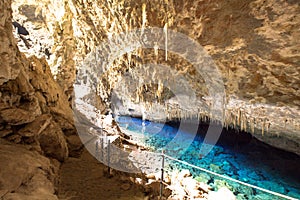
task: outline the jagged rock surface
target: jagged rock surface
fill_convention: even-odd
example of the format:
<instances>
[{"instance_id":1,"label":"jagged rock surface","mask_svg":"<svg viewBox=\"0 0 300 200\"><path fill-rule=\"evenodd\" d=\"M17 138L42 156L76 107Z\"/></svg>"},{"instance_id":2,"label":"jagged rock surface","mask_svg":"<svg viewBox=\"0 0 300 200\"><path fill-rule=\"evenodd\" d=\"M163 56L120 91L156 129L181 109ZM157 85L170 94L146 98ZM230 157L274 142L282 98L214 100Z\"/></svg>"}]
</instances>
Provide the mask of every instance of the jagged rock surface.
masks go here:
<instances>
[{"instance_id":1,"label":"jagged rock surface","mask_svg":"<svg viewBox=\"0 0 300 200\"><path fill-rule=\"evenodd\" d=\"M13 200L34 199L42 199L57 200L58 198L54 195L55 191L54 183L57 178L57 166L47 158L46 158L35 151L30 150L30 146L17 145L8 143L0 139L0 163L1 161L0 170L0 198L4 200L15 199Z\"/></svg>"},{"instance_id":2,"label":"jagged rock surface","mask_svg":"<svg viewBox=\"0 0 300 200\"><path fill-rule=\"evenodd\" d=\"M213 59L221 73L221 78L224 83L227 99L224 120L224 126L233 126L251 132L260 139L275 146L300 154L299 149L300 139L299 135L300 125L299 61L300 34L298 28L300 21L299 14L300 6L298 1L253 0L241 1L167 1L163 3L159 1L144 2L128 1L74 1L54 2L46 0L42 1L26 1L16 0L14 6L14 20L23 20L25 26L34 37L41 37L45 43L42 47L51 48L50 65L65 93L71 98L72 84L76 78L76 71L88 54L106 39L110 38L115 34L136 28L155 27L165 27L185 34L201 44ZM203 85L203 77L196 75L190 65L169 52L169 62L164 62L164 52L158 52L158 60L153 54L147 57L147 52L139 49L116 60L112 67L103 77L99 78L99 95L109 106L111 93L116 87L122 73L129 70L138 81L143 81L143 74L138 73L135 67L147 61L155 60L161 63L170 65L187 79L199 98L207 96L207 90ZM126 99L123 107L132 106L132 101L136 100L138 115L142 116L142 110L148 110L148 119L156 112L155 108L166 108L164 101L172 96L168 90L159 89L160 82L163 78L152 79L156 85L148 87L149 94L145 94L145 90L137 88L132 94L121 94L120 99ZM170 119L203 116L211 117L205 113L198 112L201 106L196 106L195 110L188 108L177 108L173 105L169 111ZM84 65L82 80L90 79L85 72ZM146 106L140 105L148 102L154 105ZM164 116L164 109L158 116ZM153 102L159 100L159 104ZM48 42L44 39L48 37ZM186 104L190 103L187 99ZM152 107L155 111L151 112Z\"/></svg>"},{"instance_id":3,"label":"jagged rock surface","mask_svg":"<svg viewBox=\"0 0 300 200\"><path fill-rule=\"evenodd\" d=\"M19 51L16 41L13 34L11 0L0 0L0 61L1 65L0 70L0 161L0 172L1 176L0 181L0 199L49 199L57 200L54 187L59 165L59 161L64 161L68 156L68 150L67 137L76 133L74 126L72 111L66 95L59 85L54 79L48 64L44 58L38 58L34 56L27 57Z\"/></svg>"}]
</instances>

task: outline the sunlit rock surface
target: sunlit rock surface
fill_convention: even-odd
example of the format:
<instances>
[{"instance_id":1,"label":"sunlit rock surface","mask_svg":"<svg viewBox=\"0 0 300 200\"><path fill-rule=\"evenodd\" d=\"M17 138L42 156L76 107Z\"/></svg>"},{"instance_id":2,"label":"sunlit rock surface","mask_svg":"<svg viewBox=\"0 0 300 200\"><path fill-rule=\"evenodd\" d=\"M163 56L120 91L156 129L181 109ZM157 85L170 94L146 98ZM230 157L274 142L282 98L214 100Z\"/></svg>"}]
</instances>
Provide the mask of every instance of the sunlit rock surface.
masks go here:
<instances>
[{"instance_id":1,"label":"sunlit rock surface","mask_svg":"<svg viewBox=\"0 0 300 200\"><path fill-rule=\"evenodd\" d=\"M224 126L232 126L251 132L260 139L273 145L299 154L300 137L299 132L300 128L299 115L300 95L299 91L300 39L299 27L300 21L300 6L298 1L253 0L241 1L165 1L152 1L147 3L132 1L78 1L74 2L66 1L61 2L43 1L27 1L15 0L13 5L14 15L14 20L21 22L29 32L29 43L33 46L28 49L20 38L19 47L30 53L46 57L56 78L70 100L76 73L76 69L84 74L78 79L84 79L86 66L79 67L87 54L91 52L106 39L111 38L116 34L136 28L155 27L166 28L186 34L202 45L215 62L225 86L226 100L224 111ZM97 77L99 81L99 94L109 107L112 93L120 79L120 75L127 70L143 81L143 75L134 70L139 65L148 61L166 64L176 71L181 73L189 82L201 101L201 97L207 97L207 88L203 87L203 77L199 76L188 63L169 52L167 61L165 61L165 52L159 50L157 58L156 53L138 49L129 54L123 56L115 61L112 68L101 77ZM193 109L177 108L174 103L168 113L163 110L160 117L158 110L166 109L166 99L171 98L168 90L161 90L158 83L148 89L150 95L146 95L145 91L138 89L132 94L120 94L119 98L125 102L122 106L127 108L136 103L135 115L143 116L143 110L148 112L147 118L163 118L168 114L170 119L189 117L211 117L206 112L201 113L200 103ZM186 106L191 103L187 99ZM155 105L156 100L161 103ZM122 114L132 114L128 112Z\"/></svg>"},{"instance_id":2,"label":"sunlit rock surface","mask_svg":"<svg viewBox=\"0 0 300 200\"><path fill-rule=\"evenodd\" d=\"M68 156L68 150L67 137L76 133L73 123L73 114L66 95L59 85L54 79L48 64L45 58L39 58L34 55L24 54L19 51L16 40L13 34L11 0L0 0L0 61L1 65L0 74L0 164L0 171L1 175L0 186L0 199L57 199L54 186L58 173L59 161L64 161ZM32 41L27 38L32 36L29 31L29 35L16 35L23 41L33 47ZM31 30L28 26L26 29Z\"/></svg>"}]
</instances>

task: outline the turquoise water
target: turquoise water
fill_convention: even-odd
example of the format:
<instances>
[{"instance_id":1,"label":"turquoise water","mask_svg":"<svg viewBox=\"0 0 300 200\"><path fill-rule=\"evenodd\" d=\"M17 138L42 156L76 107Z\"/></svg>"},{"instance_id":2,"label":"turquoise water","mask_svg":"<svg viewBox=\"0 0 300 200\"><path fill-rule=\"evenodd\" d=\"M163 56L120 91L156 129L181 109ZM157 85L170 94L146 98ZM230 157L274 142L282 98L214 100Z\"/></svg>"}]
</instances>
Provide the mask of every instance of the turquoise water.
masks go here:
<instances>
[{"instance_id":1,"label":"turquoise water","mask_svg":"<svg viewBox=\"0 0 300 200\"><path fill-rule=\"evenodd\" d=\"M223 174L235 179L298 199L300 199L300 157L294 154L283 151L272 147L257 140L247 133L238 133L233 130L227 130L223 129L222 134L218 142L209 153L201 159L199 154L201 145L207 129L208 124L203 123L199 125L198 133L191 143L186 148L184 152L176 154L177 158L200 167L205 168L218 173ZM178 122L171 125L158 123L147 121L142 121L141 119L122 116L117 118L117 121L120 126L136 133L135 140L139 140L154 151L160 152L163 148L166 154L174 156L176 152L180 152L180 149L176 149L176 145L173 145L174 148L169 148L168 144L172 143L174 137L180 133L188 138L192 135L187 131L183 131L178 128ZM173 162L169 167L173 169L189 169L195 179L205 182L211 186L214 191L223 186L228 187L237 197L237 199L255 199L259 200L272 199L285 199L273 195L232 182L225 180L210 174L207 174L198 170Z\"/></svg>"}]
</instances>

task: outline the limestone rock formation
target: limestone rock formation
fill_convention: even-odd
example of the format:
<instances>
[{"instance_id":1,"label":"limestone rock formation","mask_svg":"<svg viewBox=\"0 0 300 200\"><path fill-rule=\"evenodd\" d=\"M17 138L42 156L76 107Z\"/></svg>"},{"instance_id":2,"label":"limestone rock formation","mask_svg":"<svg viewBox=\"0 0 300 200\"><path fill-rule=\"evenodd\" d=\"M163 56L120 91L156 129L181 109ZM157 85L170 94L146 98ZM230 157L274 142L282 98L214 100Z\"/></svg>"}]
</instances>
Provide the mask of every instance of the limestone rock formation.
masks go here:
<instances>
[{"instance_id":1,"label":"limestone rock formation","mask_svg":"<svg viewBox=\"0 0 300 200\"><path fill-rule=\"evenodd\" d=\"M268 129L270 136L265 136L261 139L266 141L275 140L273 135L280 135L288 140L292 140L296 143L290 148L286 145L280 146L290 150L295 149L299 143L298 131L300 123L297 119L299 115L299 54L297 50L299 46L299 32L296 27L299 23L299 4L295 1L284 2L271 0L265 1L255 0L247 1L233 1L229 3L225 1L211 1L207 2L197 1L190 2L174 1L169 1L162 4L158 2L138 3L133 1L87 2L89 1L59 3L55 4L49 1L32 1L28 3L21 1L14 1L14 16L15 20L23 21L30 34L40 37L44 43L41 47L50 48L51 56L50 62L57 76L66 93L70 95L75 77L75 69L90 51L106 39L123 31L150 26L162 27L166 25L170 29L186 34L201 44L213 58L222 74L227 96L226 124L249 130L254 129L253 133L259 136ZM115 72L111 71L108 75L107 84L104 82L100 83L104 98L109 98L112 88L117 80ZM120 63L137 62L135 58L142 57L139 50L121 59ZM264 108L269 106L279 118L274 118L264 111ZM201 77L197 77L187 68L186 76L201 81ZM198 111L182 111L187 117L196 115ZM194 87L199 91L204 89L194 81ZM183 64L176 69L183 72L186 70ZM250 111L249 107L256 109L258 113ZM115 69L123 71L128 68L117 68ZM284 128L280 128L282 123L286 124ZM293 114L289 114L289 110L293 110ZM181 118L183 113L176 116ZM170 60L171 65L176 64ZM281 9L283 4L286 9Z\"/></svg>"},{"instance_id":2,"label":"limestone rock formation","mask_svg":"<svg viewBox=\"0 0 300 200\"><path fill-rule=\"evenodd\" d=\"M16 168L15 172L1 170L0 197L6 199L57 199L54 195L53 180L47 176L52 166L47 156L55 160L64 161L69 153L74 156L82 146L75 130L72 110L69 104L78 100L90 116L81 118L97 120L96 110L88 110L92 104L98 111L105 113L110 109L120 114L132 115L154 120L173 120L191 118L199 120L222 121L222 126L230 126L250 132L259 139L274 146L300 154L300 78L300 39L299 27L300 23L300 5L298 0L237 0L227 1L223 0L153 1L118 0L102 1L82 0L78 1L22 0L0 0L0 142L0 159L11 169ZM121 42L117 43L111 48L103 44L107 41L113 41L116 35L139 28L143 34L147 27L159 27L163 33L156 43L151 50L139 48L135 49L120 56L107 65L100 65L109 57L98 57L103 52L118 52ZM184 34L203 47L207 54L202 60L202 75L191 63L175 53L167 50L178 47L186 57L192 58L195 52L179 41L168 43L167 38L172 31ZM215 95L209 93L208 82L215 88L224 87L224 98L218 108L223 111L221 115L209 113ZM214 78L215 71L204 65L209 62L209 57L213 60L220 75L219 79ZM29 32L24 34L14 28L12 22L17 22ZM178 94L164 82L169 81L169 85L178 84ZM193 91L196 101L187 94L189 90ZM154 63L156 67L143 67L149 62ZM160 70L159 64L166 66L167 70ZM134 85L145 81L145 85ZM72 95L75 82L75 96ZM21 176L13 179L13 174ZM180 81L185 80L186 85ZM9 156L17 158L12 160Z\"/></svg>"},{"instance_id":3,"label":"limestone rock formation","mask_svg":"<svg viewBox=\"0 0 300 200\"><path fill-rule=\"evenodd\" d=\"M5 200L12 199L45 199L58 200L55 194L54 181L57 178L55 173L57 166L54 165L49 159L42 156L37 152L33 151L28 148L30 146L17 145L8 143L0 139L0 163L1 161L0 170L0 195L1 199Z\"/></svg>"},{"instance_id":4,"label":"limestone rock formation","mask_svg":"<svg viewBox=\"0 0 300 200\"><path fill-rule=\"evenodd\" d=\"M15 0L13 4L14 20L21 22L29 32L32 46L29 50L19 38L19 47L28 55L46 56L52 71L70 101L74 81L91 82L97 85L97 94L106 105L112 107L111 102L112 93L120 85L119 81L125 72L131 74L133 80L140 82L146 81L144 76L137 68L149 61L169 65L177 73L171 73L169 78L176 80L176 74L180 74L190 83L190 87L194 90L200 103L193 107L176 106L177 101L172 98L172 91L161 83L166 80L166 76L159 76L157 70L145 70L154 75L153 85L148 85L143 88L136 88L129 94L118 94L118 98L122 100L121 107L128 109L121 114L130 114L141 116L146 112L146 118L158 120L167 116L170 120L180 118L216 118L203 111L213 97L207 93L205 78L195 72L194 68L188 62L169 52L167 61L165 61L165 52L158 50L151 51L138 49L126 54L115 60L110 69L106 71L106 66L102 69L94 59L86 60L88 54L93 52L90 57L97 57L95 48L107 40L118 34L138 28L157 27L182 33L188 36L203 46L215 63L221 75L220 79L224 84L226 96L224 108L223 126L231 126L251 132L257 137L264 141L273 145L299 154L300 135L299 108L300 104L299 81L299 32L297 28L300 23L299 13L300 7L298 1L253 0L241 1L164 1L139 2L133 1L75 1L54 2L47 0L26 2L22 0ZM101 71L105 72L102 77L94 77L87 74L89 70L93 73ZM191 104L188 98L183 96L178 97L187 105ZM85 101L96 101L93 94L86 97ZM10 76L16 76L18 69L11 68ZM81 65L84 60L89 61ZM172 103L168 105L170 98ZM129 84L124 87L130 88Z\"/></svg>"},{"instance_id":5,"label":"limestone rock formation","mask_svg":"<svg viewBox=\"0 0 300 200\"><path fill-rule=\"evenodd\" d=\"M98 94L109 105L111 101L112 93L119 85L122 75L127 72L132 75L131 79L137 82L145 82L145 72L152 74L154 84L139 88L130 93L125 92L118 95L122 107L128 110L121 114L132 114L142 117L146 111L146 118L158 120L165 117L167 111L169 119L184 118L211 118L207 112L203 112L204 105L209 105L209 100L214 97L209 96L205 87L204 77L197 74L191 65L169 52L168 61L165 61L164 52L160 51L156 52L138 49L116 59L109 71L105 66L101 69L96 61L97 51L92 52L96 47L119 33L137 28L156 27L166 27L170 30L177 31L185 34L201 44L212 58L220 71L222 80L225 86L226 100L224 107L223 125L235 127L252 133L261 140L273 145L299 154L300 139L299 134L299 54L299 32L297 28L300 24L299 13L299 5L298 1L251 0L247 1L210 1L206 2L196 1L141 2L129 1L91 2L85 1L65 4L61 9L65 11L62 24L68 24L69 16L73 16L72 24L73 32L67 28L66 32L72 34L77 45L73 57L77 66L79 81L95 83L98 79ZM173 96L168 89L162 90L166 72L159 75L158 70L138 70L144 63L153 61L167 65L186 78L199 99L205 103L193 107L176 107L176 101L171 104L168 110L166 100ZM87 69L92 73L104 71L103 77L94 77L87 74ZM90 59L82 65L80 63L90 51ZM192 103L186 97L180 96L187 106ZM175 74L171 73L169 78L176 78ZM123 87L130 88L130 82Z\"/></svg>"},{"instance_id":6,"label":"limestone rock formation","mask_svg":"<svg viewBox=\"0 0 300 200\"><path fill-rule=\"evenodd\" d=\"M54 137L53 134L56 134L54 141L63 143L62 147L64 156L60 156L59 159L62 160L67 156L66 143L65 137L63 131L70 134L75 134L72 111L68 103L67 98L57 82L54 80L49 67L45 59L39 59L34 56L26 58L24 54L19 52L13 35L12 24L11 25L12 18L11 1L2 2L1 8L5 17L0 29L2 34L6 34L8 41L1 43L1 56L5 55L10 57L10 62L6 62L4 56L0 62L7 65L0 68L5 69L11 72L17 69L16 73L11 76L1 73L4 78L0 85L1 97L0 109L1 123L1 130L4 138L19 143L40 143L45 135L49 134L49 138ZM59 152L55 143L48 143L54 150ZM60 140L55 139L60 138Z\"/></svg>"},{"instance_id":7,"label":"limestone rock formation","mask_svg":"<svg viewBox=\"0 0 300 200\"><path fill-rule=\"evenodd\" d=\"M66 95L59 85L54 79L48 64L45 58L38 58L34 56L27 57L19 51L16 40L13 34L11 0L0 0L0 62L1 64L0 71L0 158L1 162L0 169L1 178L0 183L0 199L57 199L54 186L59 166L59 161L64 161L68 156L68 145L66 139L67 135L72 135L76 133L74 126L72 111Z\"/></svg>"},{"instance_id":8,"label":"limestone rock formation","mask_svg":"<svg viewBox=\"0 0 300 200\"><path fill-rule=\"evenodd\" d=\"M47 156L55 158L60 161L64 161L68 156L68 149L66 140L62 131L58 125L54 122L51 122L45 131L42 132L39 137L39 141L41 148Z\"/></svg>"}]
</instances>

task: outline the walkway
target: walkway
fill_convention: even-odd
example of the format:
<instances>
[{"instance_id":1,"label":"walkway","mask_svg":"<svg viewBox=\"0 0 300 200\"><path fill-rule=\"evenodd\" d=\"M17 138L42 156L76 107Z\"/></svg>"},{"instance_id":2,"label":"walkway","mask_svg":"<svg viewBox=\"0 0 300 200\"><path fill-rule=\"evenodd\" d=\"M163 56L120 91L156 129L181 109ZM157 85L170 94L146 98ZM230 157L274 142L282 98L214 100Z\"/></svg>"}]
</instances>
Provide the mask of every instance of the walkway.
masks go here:
<instances>
[{"instance_id":1,"label":"walkway","mask_svg":"<svg viewBox=\"0 0 300 200\"><path fill-rule=\"evenodd\" d=\"M84 150L80 158L70 158L62 165L60 173L60 178L58 186L58 197L62 200L130 200L143 200L148 198L138 186L131 183L127 180L123 180L120 176L116 175L112 178L108 178L104 173L106 167L100 163L85 150Z\"/></svg>"}]
</instances>

